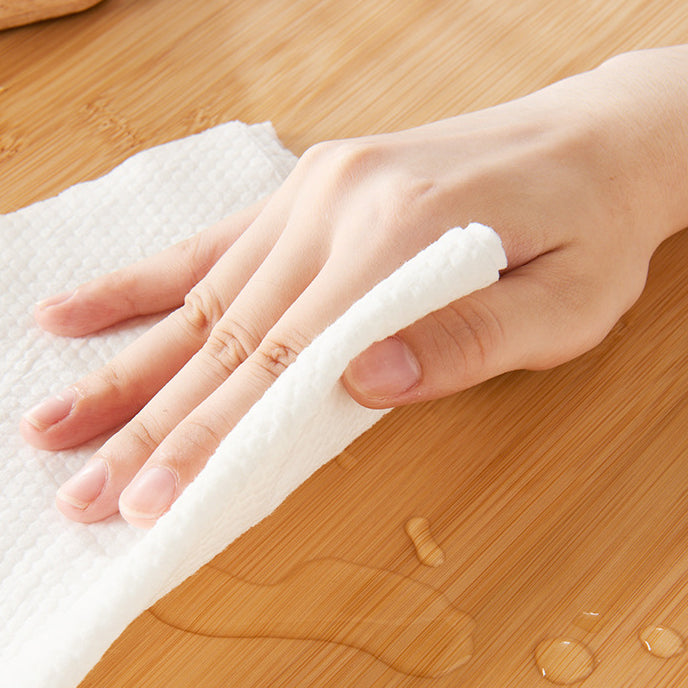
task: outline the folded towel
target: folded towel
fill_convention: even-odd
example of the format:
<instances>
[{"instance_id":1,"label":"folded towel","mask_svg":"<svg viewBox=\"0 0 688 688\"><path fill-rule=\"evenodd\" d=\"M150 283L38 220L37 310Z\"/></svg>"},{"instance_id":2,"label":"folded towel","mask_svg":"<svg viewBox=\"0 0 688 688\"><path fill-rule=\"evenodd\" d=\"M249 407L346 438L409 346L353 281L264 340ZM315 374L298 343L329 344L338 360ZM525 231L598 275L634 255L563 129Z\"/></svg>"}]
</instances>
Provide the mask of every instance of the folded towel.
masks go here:
<instances>
[{"instance_id":1,"label":"folded towel","mask_svg":"<svg viewBox=\"0 0 688 688\"><path fill-rule=\"evenodd\" d=\"M0 252L8 261L0 273L0 335L3 351L0 385L0 485L0 686L19 688L74 688L133 619L273 510L302 482L386 413L360 408L347 395L338 379L350 360L370 345L461 296L495 281L506 262L499 238L492 230L477 224L450 231L370 291L301 353L222 443L204 470L150 531L136 530L117 516L91 526L69 522L53 506L56 488L83 464L104 438L77 449L50 454L26 446L16 431L20 415L29 405L104 363L154 321L119 326L92 337L72 340L43 333L32 323L32 304L41 298L151 254L270 192L286 177L296 159L279 145L271 126L228 123L197 135L138 153L101 179L73 186L57 197L0 217Z\"/></svg>"}]
</instances>

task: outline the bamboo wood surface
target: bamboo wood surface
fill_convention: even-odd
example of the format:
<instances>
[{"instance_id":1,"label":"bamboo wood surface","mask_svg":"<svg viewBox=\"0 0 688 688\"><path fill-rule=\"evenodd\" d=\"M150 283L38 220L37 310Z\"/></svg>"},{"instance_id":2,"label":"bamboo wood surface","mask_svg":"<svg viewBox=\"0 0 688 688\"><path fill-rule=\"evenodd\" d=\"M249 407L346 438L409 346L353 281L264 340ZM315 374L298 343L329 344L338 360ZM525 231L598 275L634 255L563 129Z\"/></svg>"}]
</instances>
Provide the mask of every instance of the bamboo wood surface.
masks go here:
<instances>
[{"instance_id":1,"label":"bamboo wood surface","mask_svg":"<svg viewBox=\"0 0 688 688\"><path fill-rule=\"evenodd\" d=\"M82 11L96 4L101 0L0 0L0 29L8 28Z\"/></svg>"},{"instance_id":2,"label":"bamboo wood surface","mask_svg":"<svg viewBox=\"0 0 688 688\"><path fill-rule=\"evenodd\" d=\"M221 686L393 686L536 687L568 682L592 688L671 688L688 684L688 551L688 335L687 234L666 241L654 258L644 296L594 351L553 371L509 373L449 399L396 411L313 476L274 513L134 622L82 683L82 688ZM624 50L686 42L688 27L684 0L466 1L205 0L106 0L86 13L0 33L0 212L7 212L105 172L136 151L229 120L272 121L285 144L298 154L319 140L403 128L519 96Z\"/></svg>"}]
</instances>

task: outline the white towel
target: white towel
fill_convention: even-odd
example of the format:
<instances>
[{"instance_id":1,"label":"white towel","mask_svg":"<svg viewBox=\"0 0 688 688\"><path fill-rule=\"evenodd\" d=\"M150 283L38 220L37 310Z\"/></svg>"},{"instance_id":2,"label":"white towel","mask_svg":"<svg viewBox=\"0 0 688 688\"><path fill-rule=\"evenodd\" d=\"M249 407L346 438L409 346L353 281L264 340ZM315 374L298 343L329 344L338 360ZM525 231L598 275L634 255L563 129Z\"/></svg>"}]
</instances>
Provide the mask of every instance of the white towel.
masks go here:
<instances>
[{"instance_id":1,"label":"white towel","mask_svg":"<svg viewBox=\"0 0 688 688\"><path fill-rule=\"evenodd\" d=\"M117 516L90 526L69 522L53 506L57 487L82 465L103 439L78 449L51 454L25 446L17 431L19 417L29 406L103 364L153 322L119 327L93 337L71 340L42 333L31 320L35 301L155 252L270 192L286 177L296 159L279 144L270 125L228 124L135 155L103 178L75 186L56 197L0 218L0 249L4 264L0 274L0 335L3 351L0 391L0 684L4 688L74 688L133 619L273 510L302 482L386 413L360 408L347 395L338 379L349 361L366 347L465 294L494 282L506 262L499 238L492 230L476 224L451 231L379 284L315 340L282 375L223 442L206 467L164 517L149 531L136 530Z\"/></svg>"}]
</instances>

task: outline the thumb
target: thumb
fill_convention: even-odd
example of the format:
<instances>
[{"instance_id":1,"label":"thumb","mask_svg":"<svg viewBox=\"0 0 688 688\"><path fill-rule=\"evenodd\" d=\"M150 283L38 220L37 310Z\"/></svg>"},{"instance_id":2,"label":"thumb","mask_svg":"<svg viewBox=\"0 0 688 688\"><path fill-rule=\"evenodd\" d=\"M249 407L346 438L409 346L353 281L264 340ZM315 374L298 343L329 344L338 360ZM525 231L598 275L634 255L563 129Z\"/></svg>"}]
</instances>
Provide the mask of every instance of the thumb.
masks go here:
<instances>
[{"instance_id":1,"label":"thumb","mask_svg":"<svg viewBox=\"0 0 688 688\"><path fill-rule=\"evenodd\" d=\"M595 345L601 338L597 327L584 328L581 312L590 312L580 286L572 288L572 279L559 278L550 254L506 274L497 283L461 299L429 315L393 336L372 345L350 363L341 379L354 401L371 408L385 408L442 397L467 388L507 371L523 368L540 369L552 367L572 358Z\"/></svg>"}]
</instances>

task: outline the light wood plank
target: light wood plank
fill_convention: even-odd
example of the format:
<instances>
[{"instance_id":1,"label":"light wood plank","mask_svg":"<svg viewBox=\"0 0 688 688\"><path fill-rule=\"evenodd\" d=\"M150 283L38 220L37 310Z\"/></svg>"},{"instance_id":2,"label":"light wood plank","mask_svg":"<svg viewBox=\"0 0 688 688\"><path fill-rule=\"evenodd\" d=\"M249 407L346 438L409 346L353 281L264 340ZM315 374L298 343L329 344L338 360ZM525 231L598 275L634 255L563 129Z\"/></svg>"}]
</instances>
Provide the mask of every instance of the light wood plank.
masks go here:
<instances>
[{"instance_id":1,"label":"light wood plank","mask_svg":"<svg viewBox=\"0 0 688 688\"><path fill-rule=\"evenodd\" d=\"M100 2L100 0L0 0L0 30L48 19L85 10Z\"/></svg>"},{"instance_id":2,"label":"light wood plank","mask_svg":"<svg viewBox=\"0 0 688 688\"><path fill-rule=\"evenodd\" d=\"M638 637L647 626L666 626L688 638L688 458L688 376L686 234L670 239L655 256L646 293L599 348L549 373L511 373L449 399L395 412L302 486L275 513L228 548L200 573L132 624L83 683L82 688L221 686L546 686L534 659L539 643L564 637L584 644L595 658L591 675L580 685L597 688L668 688L688 684L688 655L665 659L651 655ZM686 42L688 23L684 0L596 2L393 0L334 1L106 0L88 13L0 34L0 207L3 213L52 194L75 182L100 175L137 150L232 119L274 122L282 140L298 154L319 140L398 129L510 99L596 64L622 50ZM281 600L282 637L210 637L174 627L228 629L235 620L231 596L254 585L255 605L242 596L242 614L251 615L268 584L278 587L304 564L336 560L370 572L383 588L396 577L431 588L474 621L472 658L452 671L428 680L380 653L345 643L337 623L317 625L319 639L290 637L288 599ZM426 518L445 562L433 568L420 562L404 526L412 516ZM362 593L346 599L346 577L320 596L329 609L348 610L355 631L365 623L354 618L371 597ZM214 586L219 578L227 582L193 621L182 611ZM412 660L417 647L411 637L400 657ZM446 610L439 601L427 615L441 619Z\"/></svg>"}]
</instances>

